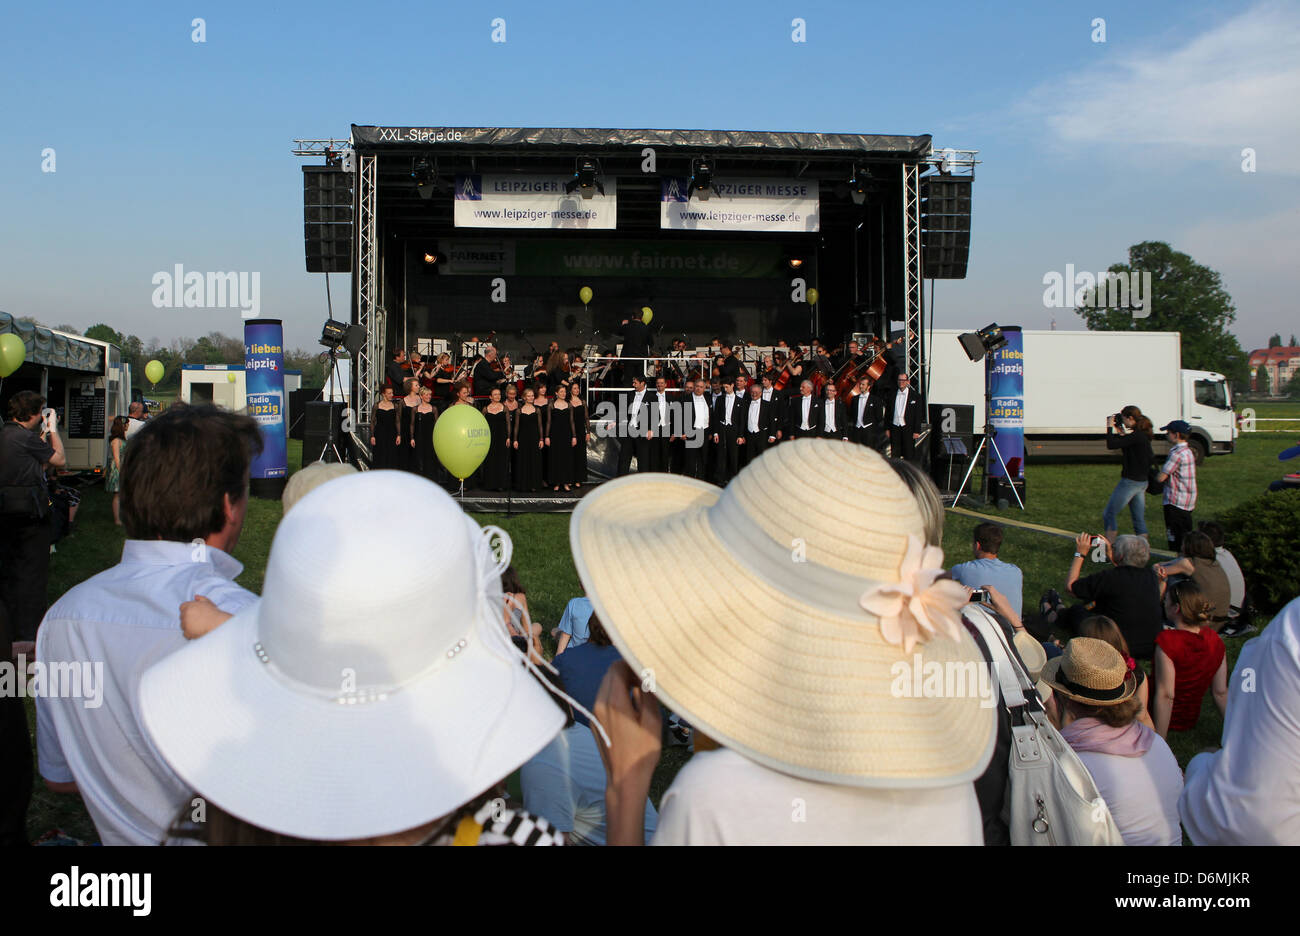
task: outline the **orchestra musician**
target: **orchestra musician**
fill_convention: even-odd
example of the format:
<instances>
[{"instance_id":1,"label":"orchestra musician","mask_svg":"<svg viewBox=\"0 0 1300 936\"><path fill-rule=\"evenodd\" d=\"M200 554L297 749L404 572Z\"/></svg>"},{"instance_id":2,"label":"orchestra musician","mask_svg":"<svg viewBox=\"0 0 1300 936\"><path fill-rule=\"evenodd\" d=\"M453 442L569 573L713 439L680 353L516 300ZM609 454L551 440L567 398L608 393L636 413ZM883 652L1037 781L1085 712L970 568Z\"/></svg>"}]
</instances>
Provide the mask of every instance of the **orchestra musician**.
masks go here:
<instances>
[{"instance_id":1,"label":"orchestra musician","mask_svg":"<svg viewBox=\"0 0 1300 936\"><path fill-rule=\"evenodd\" d=\"M749 385L749 390L741 411L741 425L743 432L739 440L742 462L745 466L764 452L770 446L778 442L779 422L776 417L779 405L769 399L763 399L763 387L757 382Z\"/></svg>"},{"instance_id":2,"label":"orchestra musician","mask_svg":"<svg viewBox=\"0 0 1300 936\"><path fill-rule=\"evenodd\" d=\"M724 488L738 472L740 465L741 412L742 404L735 392L734 378L724 374L722 378L722 393L715 398L712 405L711 433L715 448L715 483Z\"/></svg>"},{"instance_id":3,"label":"orchestra musician","mask_svg":"<svg viewBox=\"0 0 1300 936\"><path fill-rule=\"evenodd\" d=\"M891 445L891 457L912 460L915 453L915 443L920 438L921 414L920 398L910 387L910 380L906 371L900 371L896 380L897 390L892 401L889 429Z\"/></svg>"},{"instance_id":4,"label":"orchestra musician","mask_svg":"<svg viewBox=\"0 0 1300 936\"><path fill-rule=\"evenodd\" d=\"M492 389L497 388L503 389L507 379L498 356L498 352L494 345L489 344L484 347L482 359L474 367L472 372L473 386L473 396L485 398L489 397Z\"/></svg>"},{"instance_id":5,"label":"orchestra musician","mask_svg":"<svg viewBox=\"0 0 1300 936\"><path fill-rule=\"evenodd\" d=\"M813 394L813 381L805 378L800 384L800 394L789 401L785 422L786 438L804 438L818 435L821 423L820 404Z\"/></svg>"},{"instance_id":6,"label":"orchestra musician","mask_svg":"<svg viewBox=\"0 0 1300 936\"><path fill-rule=\"evenodd\" d=\"M838 398L837 386L831 381L826 384L821 409L821 418L819 422L820 434L824 438L848 441L849 436L847 414L845 406Z\"/></svg>"}]
</instances>

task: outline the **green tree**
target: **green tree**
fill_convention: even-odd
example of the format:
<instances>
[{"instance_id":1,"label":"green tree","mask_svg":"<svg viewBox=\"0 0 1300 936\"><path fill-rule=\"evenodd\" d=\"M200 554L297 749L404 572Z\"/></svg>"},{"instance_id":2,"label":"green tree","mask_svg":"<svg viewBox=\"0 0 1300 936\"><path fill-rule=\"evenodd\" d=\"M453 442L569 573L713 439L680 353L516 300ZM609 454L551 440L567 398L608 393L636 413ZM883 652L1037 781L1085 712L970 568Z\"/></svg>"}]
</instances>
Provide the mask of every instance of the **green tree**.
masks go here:
<instances>
[{"instance_id":1,"label":"green tree","mask_svg":"<svg viewBox=\"0 0 1300 936\"><path fill-rule=\"evenodd\" d=\"M1286 392L1289 397L1293 399L1300 399L1300 369L1297 369L1291 376L1287 384Z\"/></svg>"},{"instance_id":2,"label":"green tree","mask_svg":"<svg viewBox=\"0 0 1300 936\"><path fill-rule=\"evenodd\" d=\"M1300 344L1298 344L1296 335L1292 334L1290 338L1288 346L1291 347L1295 347L1300 346Z\"/></svg>"},{"instance_id":3,"label":"green tree","mask_svg":"<svg viewBox=\"0 0 1300 936\"><path fill-rule=\"evenodd\" d=\"M81 335L81 332L74 326L67 324L61 324L54 327L54 330L74 335Z\"/></svg>"},{"instance_id":4,"label":"green tree","mask_svg":"<svg viewBox=\"0 0 1300 936\"><path fill-rule=\"evenodd\" d=\"M95 340L104 341L117 345L120 349L123 343L123 336L118 332L106 324L98 323L88 328L84 333L84 337L90 338Z\"/></svg>"},{"instance_id":5,"label":"green tree","mask_svg":"<svg viewBox=\"0 0 1300 936\"><path fill-rule=\"evenodd\" d=\"M1237 385L1248 383L1249 373L1246 353L1229 327L1235 321L1236 311L1218 273L1162 242L1144 242L1129 247L1127 264L1112 264L1109 273L1150 273L1152 278L1151 295L1146 297L1149 314L1143 318L1134 318L1132 310L1096 305L1096 291L1089 297L1095 305L1083 305L1075 309L1090 330L1137 331L1178 331L1181 335L1182 367L1221 372Z\"/></svg>"},{"instance_id":6,"label":"green tree","mask_svg":"<svg viewBox=\"0 0 1300 936\"><path fill-rule=\"evenodd\" d=\"M1269 369L1264 366L1259 366L1256 371L1256 391L1261 394L1266 395L1271 395L1271 379Z\"/></svg>"},{"instance_id":7,"label":"green tree","mask_svg":"<svg viewBox=\"0 0 1300 936\"><path fill-rule=\"evenodd\" d=\"M1281 347L1282 341L1280 334L1274 334L1269 338L1267 348Z\"/></svg>"}]
</instances>

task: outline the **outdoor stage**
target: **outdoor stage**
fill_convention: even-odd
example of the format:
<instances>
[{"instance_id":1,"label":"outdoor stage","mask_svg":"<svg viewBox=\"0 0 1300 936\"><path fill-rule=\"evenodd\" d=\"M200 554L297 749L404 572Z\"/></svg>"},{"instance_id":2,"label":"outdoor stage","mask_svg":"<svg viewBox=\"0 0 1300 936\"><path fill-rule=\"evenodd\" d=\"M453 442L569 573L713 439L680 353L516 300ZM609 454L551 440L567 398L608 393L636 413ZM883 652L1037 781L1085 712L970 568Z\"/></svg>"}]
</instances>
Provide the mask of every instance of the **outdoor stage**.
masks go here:
<instances>
[{"instance_id":1,"label":"outdoor stage","mask_svg":"<svg viewBox=\"0 0 1300 936\"><path fill-rule=\"evenodd\" d=\"M448 351L456 358L488 338L517 365L528 364L551 343L589 355L619 353L621 321L652 308L652 354L661 355L678 339L696 350L715 337L764 349L784 340L794 347L818 338L833 348L853 335L903 336L901 365L924 395L927 359L924 280L966 276L974 151L933 149L929 135L618 129L378 127L353 125L349 140L298 140L295 154L324 157L325 164L304 166L307 270L351 273L351 322L365 331L350 372L354 452L366 461L373 413L393 349Z\"/></svg>"}]
</instances>

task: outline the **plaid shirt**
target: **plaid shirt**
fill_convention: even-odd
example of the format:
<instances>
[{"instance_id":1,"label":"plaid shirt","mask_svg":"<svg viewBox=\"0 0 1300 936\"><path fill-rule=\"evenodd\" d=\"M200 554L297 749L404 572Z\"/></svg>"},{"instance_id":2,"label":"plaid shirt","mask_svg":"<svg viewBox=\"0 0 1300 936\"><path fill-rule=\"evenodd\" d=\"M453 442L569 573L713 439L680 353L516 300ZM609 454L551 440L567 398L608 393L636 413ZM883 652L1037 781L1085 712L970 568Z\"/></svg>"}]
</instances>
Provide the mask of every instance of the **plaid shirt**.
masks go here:
<instances>
[{"instance_id":1,"label":"plaid shirt","mask_svg":"<svg viewBox=\"0 0 1300 936\"><path fill-rule=\"evenodd\" d=\"M1196 477L1194 457L1187 443L1183 442L1173 446L1160 472L1168 476L1163 493L1163 504L1189 511L1194 509L1197 497Z\"/></svg>"}]
</instances>

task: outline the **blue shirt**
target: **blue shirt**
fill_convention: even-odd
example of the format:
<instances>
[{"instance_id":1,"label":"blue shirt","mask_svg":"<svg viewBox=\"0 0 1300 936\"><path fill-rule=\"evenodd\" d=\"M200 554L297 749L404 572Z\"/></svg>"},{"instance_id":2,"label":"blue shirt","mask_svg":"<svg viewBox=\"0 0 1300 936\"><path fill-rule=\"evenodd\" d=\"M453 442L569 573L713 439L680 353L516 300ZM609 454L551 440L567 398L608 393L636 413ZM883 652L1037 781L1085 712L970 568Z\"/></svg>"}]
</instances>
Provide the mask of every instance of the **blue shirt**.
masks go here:
<instances>
[{"instance_id":1,"label":"blue shirt","mask_svg":"<svg viewBox=\"0 0 1300 936\"><path fill-rule=\"evenodd\" d=\"M566 648L566 652L582 645L589 639L588 623L593 612L593 607L590 600L584 596L569 600L558 626L559 632L570 634L570 640Z\"/></svg>"},{"instance_id":2,"label":"blue shirt","mask_svg":"<svg viewBox=\"0 0 1300 936\"><path fill-rule=\"evenodd\" d=\"M1019 568L995 558L982 558L958 564L951 569L951 574L954 579L967 587L974 588L990 585L1003 594L1016 612L1023 615L1022 593L1023 575Z\"/></svg>"},{"instance_id":3,"label":"blue shirt","mask_svg":"<svg viewBox=\"0 0 1300 936\"><path fill-rule=\"evenodd\" d=\"M568 649L551 661L559 673L567 693L576 701L588 710L592 710L603 679L610 666L622 658L614 646L599 647L589 642L576 649ZM576 723L589 728L589 720L575 709L574 715Z\"/></svg>"}]
</instances>

